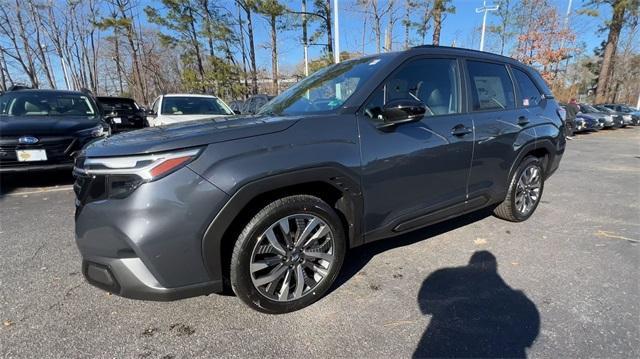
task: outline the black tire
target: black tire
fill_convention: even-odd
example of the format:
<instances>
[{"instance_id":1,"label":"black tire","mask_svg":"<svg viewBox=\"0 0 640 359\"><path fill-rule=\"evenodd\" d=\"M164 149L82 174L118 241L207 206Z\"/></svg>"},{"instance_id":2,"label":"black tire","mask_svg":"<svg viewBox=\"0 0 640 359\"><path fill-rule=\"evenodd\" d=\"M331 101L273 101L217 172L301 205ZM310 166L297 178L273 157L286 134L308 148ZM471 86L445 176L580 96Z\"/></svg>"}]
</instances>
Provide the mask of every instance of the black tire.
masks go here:
<instances>
[{"instance_id":1,"label":"black tire","mask_svg":"<svg viewBox=\"0 0 640 359\"><path fill-rule=\"evenodd\" d=\"M328 291L338 275L345 256L347 244L344 230L341 219L327 203L316 197L308 195L295 195L276 200L259 211L247 224L235 244L231 258L230 271L230 280L233 291L241 300L254 309L265 313L278 314L296 311L313 303L319 299ZM328 225L331 231L334 245L334 258L325 277L317 283L316 287L300 298L283 302L271 299L264 295L254 286L251 276L250 268L252 253L261 235L273 224L285 217L299 214L308 214L318 217Z\"/></svg>"},{"instance_id":2,"label":"black tire","mask_svg":"<svg viewBox=\"0 0 640 359\"><path fill-rule=\"evenodd\" d=\"M498 205L494 210L494 215L499 218L513 222L521 222L527 220L535 211L540 201L543 194L545 173L543 163L539 158L532 156L528 156L523 159L511 178L508 191L506 197L503 202ZM533 207L525 213L521 213L516 206L516 198L517 184L524 171L533 165L539 169L540 181L539 193Z\"/></svg>"}]
</instances>

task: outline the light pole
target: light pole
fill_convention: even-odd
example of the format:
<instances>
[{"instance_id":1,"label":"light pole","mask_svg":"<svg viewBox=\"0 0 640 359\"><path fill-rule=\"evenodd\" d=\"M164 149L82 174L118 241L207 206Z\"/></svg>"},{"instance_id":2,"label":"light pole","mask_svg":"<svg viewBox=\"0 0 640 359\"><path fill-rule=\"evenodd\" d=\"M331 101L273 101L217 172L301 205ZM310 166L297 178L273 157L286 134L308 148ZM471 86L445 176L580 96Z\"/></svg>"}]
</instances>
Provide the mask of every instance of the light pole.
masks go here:
<instances>
[{"instance_id":1,"label":"light pole","mask_svg":"<svg viewBox=\"0 0 640 359\"><path fill-rule=\"evenodd\" d=\"M309 76L308 57L308 49L307 26L307 15L306 0L302 0L303 32L303 36L304 58L304 72L305 76Z\"/></svg>"},{"instance_id":2,"label":"light pole","mask_svg":"<svg viewBox=\"0 0 640 359\"><path fill-rule=\"evenodd\" d=\"M339 63L340 61L340 43L339 22L339 7L338 0L334 0L334 63Z\"/></svg>"},{"instance_id":3,"label":"light pole","mask_svg":"<svg viewBox=\"0 0 640 359\"><path fill-rule=\"evenodd\" d=\"M483 51L484 47L485 32L486 24L487 13L490 11L494 11L498 10L499 6L500 5L493 5L487 6L486 1L487 0L483 0L483 6L475 9L476 13L480 13L483 12L483 19L481 35L480 47L480 51Z\"/></svg>"}]
</instances>

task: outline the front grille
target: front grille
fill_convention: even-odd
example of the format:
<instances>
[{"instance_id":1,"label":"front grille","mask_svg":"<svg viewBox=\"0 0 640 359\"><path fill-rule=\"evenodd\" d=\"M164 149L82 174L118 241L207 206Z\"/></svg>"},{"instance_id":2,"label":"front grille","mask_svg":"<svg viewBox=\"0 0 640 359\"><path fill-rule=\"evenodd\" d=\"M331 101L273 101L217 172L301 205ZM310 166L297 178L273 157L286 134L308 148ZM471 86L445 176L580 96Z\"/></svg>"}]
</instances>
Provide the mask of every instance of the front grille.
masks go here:
<instances>
[{"instance_id":1,"label":"front grille","mask_svg":"<svg viewBox=\"0 0 640 359\"><path fill-rule=\"evenodd\" d=\"M77 150L77 140L73 137L45 137L39 138L39 143L28 145L20 144L17 137L13 138L0 138L0 166L27 166L31 164L69 163L73 162L72 153ZM31 149L45 149L48 161L42 162L20 162L17 158L16 150L28 150Z\"/></svg>"}]
</instances>

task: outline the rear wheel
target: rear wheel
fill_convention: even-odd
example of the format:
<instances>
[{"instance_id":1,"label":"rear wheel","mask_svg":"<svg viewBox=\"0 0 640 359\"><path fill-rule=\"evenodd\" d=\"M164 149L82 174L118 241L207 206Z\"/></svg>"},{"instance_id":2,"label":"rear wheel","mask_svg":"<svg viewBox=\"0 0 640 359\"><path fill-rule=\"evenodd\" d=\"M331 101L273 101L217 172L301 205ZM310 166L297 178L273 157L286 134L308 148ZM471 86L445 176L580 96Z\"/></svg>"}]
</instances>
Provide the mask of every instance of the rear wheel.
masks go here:
<instances>
[{"instance_id":1,"label":"rear wheel","mask_svg":"<svg viewBox=\"0 0 640 359\"><path fill-rule=\"evenodd\" d=\"M494 209L494 214L498 217L509 221L518 222L526 220L533 214L539 203L543 192L544 184L544 168L540 159L532 156L527 156L520 164L514 174L510 182L509 190L505 199L499 206Z\"/></svg>"},{"instance_id":2,"label":"rear wheel","mask_svg":"<svg viewBox=\"0 0 640 359\"><path fill-rule=\"evenodd\" d=\"M252 308L269 313L284 313L300 309L311 304L320 298L331 286L338 274L343 261L346 248L345 236L341 220L332 208L319 198L307 195L297 195L276 200L261 210L246 226L236 242L231 260L230 274L232 287L237 296Z\"/></svg>"}]
</instances>

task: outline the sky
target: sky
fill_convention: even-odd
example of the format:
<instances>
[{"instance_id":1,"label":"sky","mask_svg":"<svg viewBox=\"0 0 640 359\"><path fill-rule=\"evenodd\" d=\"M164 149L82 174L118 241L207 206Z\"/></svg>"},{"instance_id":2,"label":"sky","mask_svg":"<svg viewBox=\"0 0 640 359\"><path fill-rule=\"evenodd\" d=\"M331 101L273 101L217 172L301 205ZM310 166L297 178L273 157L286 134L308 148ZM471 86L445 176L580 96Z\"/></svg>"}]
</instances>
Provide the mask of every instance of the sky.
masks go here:
<instances>
[{"instance_id":1,"label":"sky","mask_svg":"<svg viewBox=\"0 0 640 359\"><path fill-rule=\"evenodd\" d=\"M441 35L441 45L451 46L455 42L455 46L479 49L480 33L478 29L482 23L482 15L475 12L476 8L482 6L483 0L454 0L453 3L456 8L455 14L448 14L443 24ZM582 8L586 0L572 0L572 10L569 23L578 36L578 40L586 43L587 54L592 54L594 48L600 44L606 37L606 33L598 33L597 29L610 17L610 9L606 6L602 6L599 17L592 17L576 14L576 10ZM363 23L363 16L357 9L355 0L339 0L340 40L342 51L361 51L362 47ZM279 48L281 55L279 59L281 69L287 70L302 62L303 58L303 51L300 42L300 31L283 33L280 37ZM263 18L258 18L254 26L258 29L256 33L257 53L258 67L265 69L270 69L270 49L266 47L270 42L268 23ZM394 49L401 49L404 41L404 30L400 20L394 27L393 35ZM365 53L375 53L375 42L371 28L367 25L365 37ZM569 0L550 0L562 16L566 13ZM285 2L291 10L300 10L301 0ZM322 48L318 46L310 46L310 58L318 57ZM489 13L486 24L494 23L498 19ZM431 32L426 37L426 44L431 43ZM403 4L405 0L396 0L398 4ZM403 8L399 8L400 14L404 13ZM487 36L485 42L490 41ZM491 5L491 0L486 2ZM415 41L419 41L416 35ZM487 42L484 49L487 50Z\"/></svg>"},{"instance_id":2,"label":"sky","mask_svg":"<svg viewBox=\"0 0 640 359\"><path fill-rule=\"evenodd\" d=\"M453 4L456 8L455 14L448 14L443 23L441 34L441 45L464 47L478 49L481 35L478 30L482 23L482 14L475 13L475 8L482 6L482 0L454 0ZM573 0L569 24L578 36L578 41L586 43L586 54L591 55L593 51L606 37L607 33L597 32L598 28L612 15L609 6L601 6L599 18L575 14L589 0ZM356 5L356 0L339 0L340 42L342 51L357 52L362 51L363 33L363 15ZM279 67L282 72L291 73L298 65L301 69L303 58L303 49L301 43L301 30L299 27L293 30L278 33ZM257 65L259 69L269 73L271 68L270 29L267 20L258 14L253 15ZM149 24L143 11L146 5L158 6L161 2L152 0L139 0L136 9L140 14L140 20L143 27L155 28L165 31L154 24ZM397 21L393 31L393 40L394 50L401 50L404 40L404 32L402 21ZM369 22L364 32L364 47L366 55L375 53L375 40ZM234 0L217 0L217 4L227 9L237 18L237 9ZM549 0L558 10L559 14L565 15L570 0ZM301 9L301 0L282 1L290 10L297 11ZM310 60L321 56L322 46L309 46ZM58 68L55 75L60 88L64 87L59 62L53 58L54 67ZM396 0L398 16L402 17L404 0ZM489 13L487 20L488 25L497 21L497 17ZM491 38L487 36L485 50L490 50ZM20 79L24 74L15 73L18 69L14 67L15 78ZM431 32L426 37L426 44L431 43ZM309 10L314 0L307 0ZM320 40L324 42L327 36L323 36ZM309 32L313 33L314 29L312 25ZM414 40L419 41L416 36L414 30ZM382 4L387 0L379 0ZM417 19L420 14L415 14ZM487 0L489 4L493 1ZM105 13L106 9L100 11Z\"/></svg>"}]
</instances>

